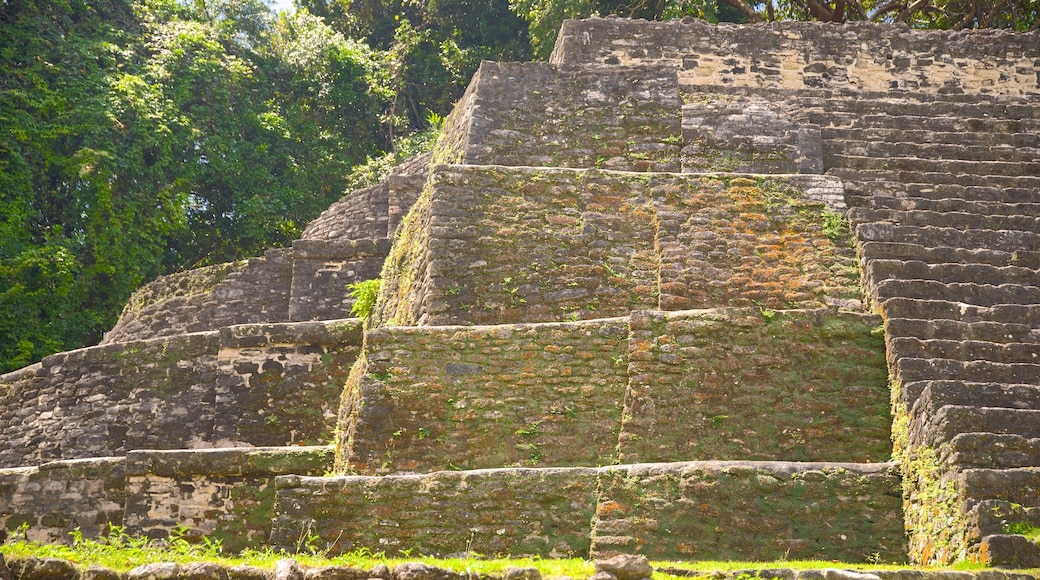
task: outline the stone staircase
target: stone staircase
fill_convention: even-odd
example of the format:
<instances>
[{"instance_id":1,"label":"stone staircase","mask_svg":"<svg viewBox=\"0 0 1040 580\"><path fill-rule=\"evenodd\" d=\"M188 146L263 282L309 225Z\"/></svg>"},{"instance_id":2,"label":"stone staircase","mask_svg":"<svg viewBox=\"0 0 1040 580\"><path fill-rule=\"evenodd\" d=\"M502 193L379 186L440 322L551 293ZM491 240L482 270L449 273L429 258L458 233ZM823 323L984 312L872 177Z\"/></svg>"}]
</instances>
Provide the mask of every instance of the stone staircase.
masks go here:
<instances>
[{"instance_id":1,"label":"stone staircase","mask_svg":"<svg viewBox=\"0 0 1040 580\"><path fill-rule=\"evenodd\" d=\"M139 292L103 346L59 355L1 378L4 427L32 426L33 437L10 438L0 450L0 519L9 530L24 521L37 536L54 542L77 524L89 535L120 518L134 531L159 536L179 523L238 547L261 542L291 551L307 542L335 553L364 548L390 553L591 556L633 551L659 560L816 558L944 563L970 557L1001 565L1040 566L1040 548L1029 536L1040 524L1040 131L1037 35L920 33L894 27L781 24L739 27L594 19L565 24L550 63L483 63L432 154L400 167L386 182L347 196L307 227L302 239L261 259L168 277ZM384 278L376 310L367 322L347 321L346 283L378 276ZM182 423L189 434L153 444L168 451L135 451L126 431ZM42 494L62 489L58 509L40 513ZM65 434L43 455L30 448L58 431ZM284 447L298 443L334 443L334 447ZM190 431L196 414L209 426Z\"/></svg>"}]
</instances>

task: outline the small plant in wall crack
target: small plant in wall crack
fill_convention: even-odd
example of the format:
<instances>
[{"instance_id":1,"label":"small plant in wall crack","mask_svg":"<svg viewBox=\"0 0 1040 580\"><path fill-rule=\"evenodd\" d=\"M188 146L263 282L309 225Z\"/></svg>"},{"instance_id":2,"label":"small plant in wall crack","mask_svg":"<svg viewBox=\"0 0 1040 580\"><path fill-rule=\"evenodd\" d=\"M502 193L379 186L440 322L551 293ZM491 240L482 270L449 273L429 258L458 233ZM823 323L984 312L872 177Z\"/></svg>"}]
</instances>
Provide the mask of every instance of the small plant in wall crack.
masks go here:
<instances>
[{"instance_id":1,"label":"small plant in wall crack","mask_svg":"<svg viewBox=\"0 0 1040 580\"><path fill-rule=\"evenodd\" d=\"M375 279L349 284L347 287L354 302L351 308L351 314L366 320L371 316L375 306L381 284L381 279Z\"/></svg>"}]
</instances>

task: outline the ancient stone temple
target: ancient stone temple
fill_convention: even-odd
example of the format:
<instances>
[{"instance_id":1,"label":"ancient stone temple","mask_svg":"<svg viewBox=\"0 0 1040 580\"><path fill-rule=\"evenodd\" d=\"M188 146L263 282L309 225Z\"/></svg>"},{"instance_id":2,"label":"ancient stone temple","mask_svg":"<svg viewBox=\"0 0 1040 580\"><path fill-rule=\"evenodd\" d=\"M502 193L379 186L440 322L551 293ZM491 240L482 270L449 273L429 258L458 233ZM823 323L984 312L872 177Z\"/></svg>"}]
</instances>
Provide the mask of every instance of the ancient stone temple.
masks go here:
<instances>
[{"instance_id":1,"label":"ancient stone temple","mask_svg":"<svg viewBox=\"0 0 1040 580\"><path fill-rule=\"evenodd\" d=\"M853 561L944 563L969 558L997 564L1040 566L1040 547L1030 538L1040 515L1040 34L920 32L892 26L789 23L724 27L687 20L659 23L612 18L566 22L549 63L483 63L432 152L400 166L380 185L349 194L314 221L291 248L269 250L265 257L167 276L137 291L102 345L48 357L38 364L0 377L0 520L9 531L27 523L30 538L59 542L76 526L89 537L114 521L136 533L162 537L176 525L223 539L227 548L268 545L294 551L305 538L337 553L364 547L389 553L578 556L636 553L660 560L820 558ZM379 300L366 322L351 317L347 283L381 277Z\"/></svg>"}]
</instances>

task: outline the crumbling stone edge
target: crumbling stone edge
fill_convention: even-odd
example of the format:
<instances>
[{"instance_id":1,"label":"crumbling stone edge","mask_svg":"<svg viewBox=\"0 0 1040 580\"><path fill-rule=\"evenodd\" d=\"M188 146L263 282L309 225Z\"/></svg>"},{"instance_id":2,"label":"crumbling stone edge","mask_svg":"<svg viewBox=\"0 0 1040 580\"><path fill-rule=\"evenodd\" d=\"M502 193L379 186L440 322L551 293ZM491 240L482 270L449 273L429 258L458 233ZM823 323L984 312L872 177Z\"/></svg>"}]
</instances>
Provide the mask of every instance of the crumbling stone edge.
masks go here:
<instances>
[{"instance_id":1,"label":"crumbling stone edge","mask_svg":"<svg viewBox=\"0 0 1040 580\"><path fill-rule=\"evenodd\" d=\"M508 568L502 573L457 572L418 562L403 563L391 568L382 563L370 569L342 566L306 567L289 558L279 560L273 569L243 565L225 566L210 562L196 562L184 564L162 562L143 565L124 573L97 566L81 569L72 562L55 558L15 558L8 561L0 553L0 580L543 580L537 568ZM1025 571L987 569L974 571L930 570L905 569L858 571L835 568L800 570L789 568L755 568L727 571L709 571L664 567L653 569L644 557L622 555L596 562L592 580L649 580L655 574L659 577L663 575L705 578L709 580L1032 580L1040 580L1040 574L1033 570Z\"/></svg>"}]
</instances>

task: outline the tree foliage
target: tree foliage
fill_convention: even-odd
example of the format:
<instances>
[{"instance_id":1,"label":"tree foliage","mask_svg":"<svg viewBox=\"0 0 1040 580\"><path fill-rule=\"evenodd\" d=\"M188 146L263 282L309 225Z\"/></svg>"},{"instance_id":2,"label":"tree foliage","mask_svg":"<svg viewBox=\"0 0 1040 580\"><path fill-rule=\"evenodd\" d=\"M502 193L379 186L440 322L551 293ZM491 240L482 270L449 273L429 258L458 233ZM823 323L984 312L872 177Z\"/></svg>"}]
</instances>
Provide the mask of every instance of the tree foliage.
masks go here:
<instances>
[{"instance_id":1,"label":"tree foliage","mask_svg":"<svg viewBox=\"0 0 1040 580\"><path fill-rule=\"evenodd\" d=\"M275 18L260 0L195 0L187 4L171 0L7 0L0 13L0 218L0 371L14 369L53 352L96 342L111 325L130 292L143 282L176 269L237 259L292 241L308 221L343 193L352 167L388 147L382 120L392 96L384 58L361 42L347 39L304 11Z\"/></svg>"}]
</instances>

